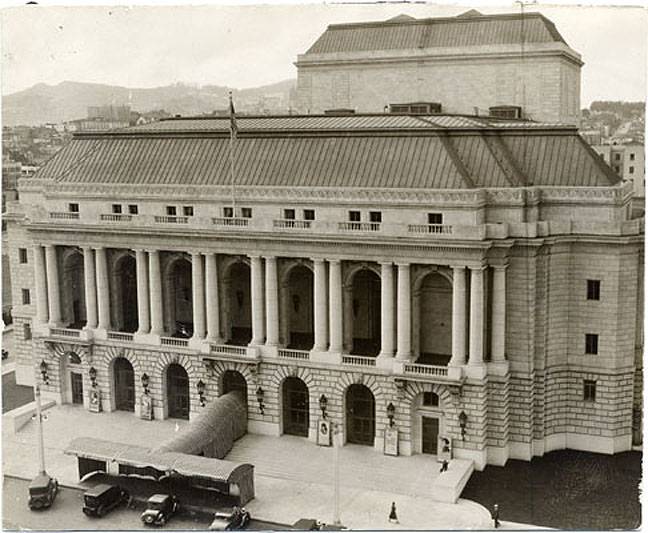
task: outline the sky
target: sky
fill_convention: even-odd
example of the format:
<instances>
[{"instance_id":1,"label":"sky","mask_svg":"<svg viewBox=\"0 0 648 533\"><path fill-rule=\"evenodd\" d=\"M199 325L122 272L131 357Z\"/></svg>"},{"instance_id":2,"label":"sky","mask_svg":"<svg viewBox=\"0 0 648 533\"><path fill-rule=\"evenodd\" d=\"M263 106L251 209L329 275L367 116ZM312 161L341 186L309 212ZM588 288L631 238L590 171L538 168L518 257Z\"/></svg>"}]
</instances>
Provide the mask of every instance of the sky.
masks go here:
<instances>
[{"instance_id":1,"label":"sky","mask_svg":"<svg viewBox=\"0 0 648 533\"><path fill-rule=\"evenodd\" d=\"M0 11L2 58L0 73L2 95L10 94L40 83L53 85L66 80L100 83L130 87L153 87L177 83L210 84L241 88L260 86L298 76L293 63L331 23L387 19L402 13L418 18L456 15L475 7L485 14L519 11L519 3L497 6L465 2L461 5L422 3L343 4L207 5L105 6L72 5L67 7L47 5L47 0L40 0L40 5L5 8ZM539 11L552 20L569 45L582 55L585 64L582 70L581 106L586 107L594 100L645 100L648 33L648 11L639 7L617 7L535 4L524 7L528 11Z\"/></svg>"}]
</instances>

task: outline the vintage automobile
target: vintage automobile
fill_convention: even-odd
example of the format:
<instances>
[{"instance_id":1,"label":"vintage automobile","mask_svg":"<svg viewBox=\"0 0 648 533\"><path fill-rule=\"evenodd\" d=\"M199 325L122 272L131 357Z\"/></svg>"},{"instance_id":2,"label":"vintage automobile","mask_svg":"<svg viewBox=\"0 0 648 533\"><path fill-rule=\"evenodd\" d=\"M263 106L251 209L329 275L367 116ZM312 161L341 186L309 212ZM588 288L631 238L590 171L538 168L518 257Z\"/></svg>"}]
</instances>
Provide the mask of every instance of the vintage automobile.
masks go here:
<instances>
[{"instance_id":1,"label":"vintage automobile","mask_svg":"<svg viewBox=\"0 0 648 533\"><path fill-rule=\"evenodd\" d=\"M29 500L28 504L30 509L34 510L39 509L49 508L52 504L59 490L58 481L54 478L45 473L41 473L31 481L28 488L29 492Z\"/></svg>"},{"instance_id":2,"label":"vintage automobile","mask_svg":"<svg viewBox=\"0 0 648 533\"><path fill-rule=\"evenodd\" d=\"M178 501L175 496L166 494L153 494L147 501L147 506L141 516L141 519L144 524L149 526L158 525L162 526L170 519L172 515L176 513L179 507Z\"/></svg>"},{"instance_id":3,"label":"vintage automobile","mask_svg":"<svg viewBox=\"0 0 648 533\"><path fill-rule=\"evenodd\" d=\"M244 508L235 506L228 512L219 512L215 513L213 520L208 529L215 531L224 531L244 529L249 523L251 519L250 513Z\"/></svg>"},{"instance_id":4,"label":"vintage automobile","mask_svg":"<svg viewBox=\"0 0 648 533\"><path fill-rule=\"evenodd\" d=\"M105 484L101 483L89 489L84 493L83 500L83 513L90 516L102 517L111 510L120 505L128 502L129 496L128 492L116 485Z\"/></svg>"},{"instance_id":5,"label":"vintage automobile","mask_svg":"<svg viewBox=\"0 0 648 533\"><path fill-rule=\"evenodd\" d=\"M324 524L315 519L303 518L298 520L292 525L291 529L301 531L319 531Z\"/></svg>"}]
</instances>

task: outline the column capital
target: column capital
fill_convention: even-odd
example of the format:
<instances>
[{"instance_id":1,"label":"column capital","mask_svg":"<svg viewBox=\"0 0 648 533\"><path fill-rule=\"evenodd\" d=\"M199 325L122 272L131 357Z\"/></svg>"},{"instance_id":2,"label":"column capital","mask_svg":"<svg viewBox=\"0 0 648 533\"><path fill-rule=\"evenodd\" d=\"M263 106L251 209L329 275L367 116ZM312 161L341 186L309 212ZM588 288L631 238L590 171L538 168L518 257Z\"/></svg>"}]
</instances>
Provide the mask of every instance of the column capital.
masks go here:
<instances>
[{"instance_id":1,"label":"column capital","mask_svg":"<svg viewBox=\"0 0 648 533\"><path fill-rule=\"evenodd\" d=\"M409 262L401 262L403 261L399 262L393 263L400 268L403 267L403 268L407 267L407 268L411 267L412 264Z\"/></svg>"},{"instance_id":2,"label":"column capital","mask_svg":"<svg viewBox=\"0 0 648 533\"><path fill-rule=\"evenodd\" d=\"M199 250L194 249L189 251L185 253L187 253L193 257L198 256L199 256L203 253Z\"/></svg>"},{"instance_id":3,"label":"column capital","mask_svg":"<svg viewBox=\"0 0 648 533\"><path fill-rule=\"evenodd\" d=\"M277 256L271 255L262 255L263 259L268 260L276 260L277 258Z\"/></svg>"},{"instance_id":4,"label":"column capital","mask_svg":"<svg viewBox=\"0 0 648 533\"><path fill-rule=\"evenodd\" d=\"M331 264L341 264L342 260L337 258L333 259L327 259L327 261Z\"/></svg>"},{"instance_id":5,"label":"column capital","mask_svg":"<svg viewBox=\"0 0 648 533\"><path fill-rule=\"evenodd\" d=\"M313 257L309 259L315 264L316 263L324 263L326 260L323 258Z\"/></svg>"},{"instance_id":6,"label":"column capital","mask_svg":"<svg viewBox=\"0 0 648 533\"><path fill-rule=\"evenodd\" d=\"M158 249L145 248L144 251L148 252L149 254L153 254L158 253L161 251Z\"/></svg>"},{"instance_id":7,"label":"column capital","mask_svg":"<svg viewBox=\"0 0 648 533\"><path fill-rule=\"evenodd\" d=\"M91 247L95 250L104 250L107 248L104 246L93 246Z\"/></svg>"},{"instance_id":8,"label":"column capital","mask_svg":"<svg viewBox=\"0 0 648 533\"><path fill-rule=\"evenodd\" d=\"M468 267L465 265L450 265L450 268L453 270L464 270Z\"/></svg>"},{"instance_id":9,"label":"column capital","mask_svg":"<svg viewBox=\"0 0 648 533\"><path fill-rule=\"evenodd\" d=\"M486 270L488 266L489 265L470 265L466 268L468 268L472 271L477 272L482 272Z\"/></svg>"},{"instance_id":10,"label":"column capital","mask_svg":"<svg viewBox=\"0 0 648 533\"><path fill-rule=\"evenodd\" d=\"M509 264L507 263L503 264L492 264L488 266L490 266L495 270L505 270L508 268Z\"/></svg>"},{"instance_id":11,"label":"column capital","mask_svg":"<svg viewBox=\"0 0 648 533\"><path fill-rule=\"evenodd\" d=\"M42 245L43 246L47 249L55 248L58 245L50 243L47 243Z\"/></svg>"},{"instance_id":12,"label":"column capital","mask_svg":"<svg viewBox=\"0 0 648 533\"><path fill-rule=\"evenodd\" d=\"M395 264L391 261L379 261L378 263L382 266L392 266Z\"/></svg>"},{"instance_id":13,"label":"column capital","mask_svg":"<svg viewBox=\"0 0 648 533\"><path fill-rule=\"evenodd\" d=\"M93 250L94 248L90 245L81 245L80 247L84 252Z\"/></svg>"},{"instance_id":14,"label":"column capital","mask_svg":"<svg viewBox=\"0 0 648 533\"><path fill-rule=\"evenodd\" d=\"M255 259L261 259L262 256L259 254L248 254L247 257L252 260Z\"/></svg>"}]
</instances>

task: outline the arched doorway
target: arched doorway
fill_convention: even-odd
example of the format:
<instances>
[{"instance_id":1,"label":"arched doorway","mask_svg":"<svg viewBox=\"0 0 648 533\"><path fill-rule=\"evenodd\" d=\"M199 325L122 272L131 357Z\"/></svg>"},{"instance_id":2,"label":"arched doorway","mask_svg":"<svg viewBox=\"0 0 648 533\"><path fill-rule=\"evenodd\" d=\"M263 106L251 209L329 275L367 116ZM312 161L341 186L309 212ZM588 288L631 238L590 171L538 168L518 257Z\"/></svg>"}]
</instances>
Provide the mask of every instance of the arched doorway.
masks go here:
<instances>
[{"instance_id":1,"label":"arched doorway","mask_svg":"<svg viewBox=\"0 0 648 533\"><path fill-rule=\"evenodd\" d=\"M190 261L182 257L178 257L172 261L168 267L165 282L165 307L166 315L165 326L170 335L175 337L190 338L193 334L193 305L192 282L192 270Z\"/></svg>"},{"instance_id":2,"label":"arched doorway","mask_svg":"<svg viewBox=\"0 0 648 533\"><path fill-rule=\"evenodd\" d=\"M65 258L63 268L63 289L62 293L63 307L63 317L68 326L73 329L80 329L86 324L87 316L86 311L83 255L77 252L72 252Z\"/></svg>"},{"instance_id":3,"label":"arched doorway","mask_svg":"<svg viewBox=\"0 0 648 533\"><path fill-rule=\"evenodd\" d=\"M313 272L305 266L296 266L290 270L285 287L283 319L287 321L287 348L307 350L311 350L314 343L313 287Z\"/></svg>"},{"instance_id":4,"label":"arched doorway","mask_svg":"<svg viewBox=\"0 0 648 533\"><path fill-rule=\"evenodd\" d=\"M352 328L353 337L351 353L360 355L375 356L380 352L381 344L381 281L379 276L371 270L365 269L357 273L353 278L351 294Z\"/></svg>"},{"instance_id":5,"label":"arched doorway","mask_svg":"<svg viewBox=\"0 0 648 533\"><path fill-rule=\"evenodd\" d=\"M308 437L309 421L309 397L308 388L302 380L296 377L287 377L282 385L283 419L283 434Z\"/></svg>"},{"instance_id":6,"label":"arched doorway","mask_svg":"<svg viewBox=\"0 0 648 533\"><path fill-rule=\"evenodd\" d=\"M64 378L64 397L66 402L74 404L83 405L84 401L84 397L83 376L84 370L81 358L75 351L66 351L61 358L62 370Z\"/></svg>"},{"instance_id":7,"label":"arched doorway","mask_svg":"<svg viewBox=\"0 0 648 533\"><path fill-rule=\"evenodd\" d=\"M437 273L431 273L424 278L421 284L418 299L417 320L418 326L418 350L419 356L417 363L437 365L447 365L452 355L452 285L445 277Z\"/></svg>"},{"instance_id":8,"label":"arched doorway","mask_svg":"<svg viewBox=\"0 0 648 533\"><path fill-rule=\"evenodd\" d=\"M117 299L114 320L114 324L119 331L131 333L137 331L138 325L137 279L136 274L136 262L134 257L129 254L125 254L117 263L113 279L116 283L117 287L116 294Z\"/></svg>"},{"instance_id":9,"label":"arched doorway","mask_svg":"<svg viewBox=\"0 0 648 533\"><path fill-rule=\"evenodd\" d=\"M135 403L135 386L134 373L132 365L125 357L120 357L115 360L113 370L114 380L115 410L134 411Z\"/></svg>"},{"instance_id":10,"label":"arched doorway","mask_svg":"<svg viewBox=\"0 0 648 533\"><path fill-rule=\"evenodd\" d=\"M189 419L189 379L186 371L180 364L172 363L167 370L167 388L168 418L174 418Z\"/></svg>"},{"instance_id":11,"label":"arched doorway","mask_svg":"<svg viewBox=\"0 0 648 533\"><path fill-rule=\"evenodd\" d=\"M223 395L233 391L236 391L240 393L245 403L247 403L247 382L244 376L240 372L232 370L228 370L223 373L221 390Z\"/></svg>"},{"instance_id":12,"label":"arched doorway","mask_svg":"<svg viewBox=\"0 0 648 533\"><path fill-rule=\"evenodd\" d=\"M357 444L368 445L373 446L375 433L375 401L374 396L370 389L364 385L360 384L353 384L347 389L346 396L346 420L347 442Z\"/></svg>"},{"instance_id":13,"label":"arched doorway","mask_svg":"<svg viewBox=\"0 0 648 533\"><path fill-rule=\"evenodd\" d=\"M245 346L250 343L252 336L252 319L251 302L250 269L248 265L242 262L238 262L230 267L227 278L227 313L229 328L229 338L228 343L234 345Z\"/></svg>"},{"instance_id":14,"label":"arched doorway","mask_svg":"<svg viewBox=\"0 0 648 533\"><path fill-rule=\"evenodd\" d=\"M443 437L445 432L445 421L442 406L439 396L434 392L429 391L418 394L412 401L411 423L412 439L412 452L426 454L437 455L439 451L439 443L440 437Z\"/></svg>"}]
</instances>

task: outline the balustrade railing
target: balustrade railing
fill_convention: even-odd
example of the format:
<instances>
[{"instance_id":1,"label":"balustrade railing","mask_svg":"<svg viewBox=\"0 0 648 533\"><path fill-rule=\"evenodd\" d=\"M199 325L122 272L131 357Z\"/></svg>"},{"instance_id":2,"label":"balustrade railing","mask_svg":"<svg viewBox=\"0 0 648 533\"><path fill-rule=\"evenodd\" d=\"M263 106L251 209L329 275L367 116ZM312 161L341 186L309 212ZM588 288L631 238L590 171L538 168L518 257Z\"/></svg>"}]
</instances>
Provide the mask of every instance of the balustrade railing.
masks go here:
<instances>
[{"instance_id":1,"label":"balustrade railing","mask_svg":"<svg viewBox=\"0 0 648 533\"><path fill-rule=\"evenodd\" d=\"M432 376L439 376L444 377L448 376L448 367L443 366L427 365L413 363L409 364L404 364L404 372L407 374L425 375Z\"/></svg>"},{"instance_id":2,"label":"balustrade railing","mask_svg":"<svg viewBox=\"0 0 648 533\"><path fill-rule=\"evenodd\" d=\"M134 338L134 334L132 333L117 332L113 331L107 332L107 337L109 340L113 340L125 342L132 342Z\"/></svg>"},{"instance_id":3,"label":"balustrade railing","mask_svg":"<svg viewBox=\"0 0 648 533\"><path fill-rule=\"evenodd\" d=\"M177 338L173 337L161 337L161 345L180 347L188 347L188 339Z\"/></svg>"},{"instance_id":4,"label":"balustrade railing","mask_svg":"<svg viewBox=\"0 0 648 533\"><path fill-rule=\"evenodd\" d=\"M453 229L451 225L433 224L408 224L408 232L412 233L427 234L452 234L452 229Z\"/></svg>"},{"instance_id":5,"label":"balustrade railing","mask_svg":"<svg viewBox=\"0 0 648 533\"><path fill-rule=\"evenodd\" d=\"M79 215L80 216L78 212L50 212L48 216L52 219L65 219L69 220L70 219L75 220L79 219Z\"/></svg>"},{"instance_id":6,"label":"balustrade railing","mask_svg":"<svg viewBox=\"0 0 648 533\"><path fill-rule=\"evenodd\" d=\"M187 224L189 217L185 216L179 216L159 215L155 215L154 219L156 223L170 223L183 224Z\"/></svg>"},{"instance_id":7,"label":"balustrade railing","mask_svg":"<svg viewBox=\"0 0 648 533\"><path fill-rule=\"evenodd\" d=\"M376 358L372 357L353 355L342 355L342 365L367 366L376 366Z\"/></svg>"},{"instance_id":8,"label":"balustrade railing","mask_svg":"<svg viewBox=\"0 0 648 533\"><path fill-rule=\"evenodd\" d=\"M250 219L248 218L221 217L220 217L212 217L212 224L217 226L228 227L246 227L249 225Z\"/></svg>"},{"instance_id":9,"label":"balustrade railing","mask_svg":"<svg viewBox=\"0 0 648 533\"><path fill-rule=\"evenodd\" d=\"M80 330L73 329L67 328L50 328L50 334L54 336L64 337L79 338L81 333Z\"/></svg>"},{"instance_id":10,"label":"balustrade railing","mask_svg":"<svg viewBox=\"0 0 648 533\"><path fill-rule=\"evenodd\" d=\"M210 349L211 353L221 354L225 355L244 356L246 355L247 351L246 347L229 345L210 344Z\"/></svg>"},{"instance_id":11,"label":"balustrade railing","mask_svg":"<svg viewBox=\"0 0 648 533\"><path fill-rule=\"evenodd\" d=\"M338 229L342 231L348 231L371 232L380 231L381 223L377 222L338 222Z\"/></svg>"},{"instance_id":12,"label":"balustrade railing","mask_svg":"<svg viewBox=\"0 0 648 533\"><path fill-rule=\"evenodd\" d=\"M133 215L127 214L100 214L100 221L117 222L127 222L132 221Z\"/></svg>"},{"instance_id":13,"label":"balustrade railing","mask_svg":"<svg viewBox=\"0 0 648 533\"><path fill-rule=\"evenodd\" d=\"M273 222L273 227L279 229L310 229L313 221L307 220L279 219L275 219Z\"/></svg>"},{"instance_id":14,"label":"balustrade railing","mask_svg":"<svg viewBox=\"0 0 648 533\"><path fill-rule=\"evenodd\" d=\"M310 352L305 350L287 349L280 348L278 351L278 356L281 358L291 359L298 360L309 360L310 356Z\"/></svg>"}]
</instances>

